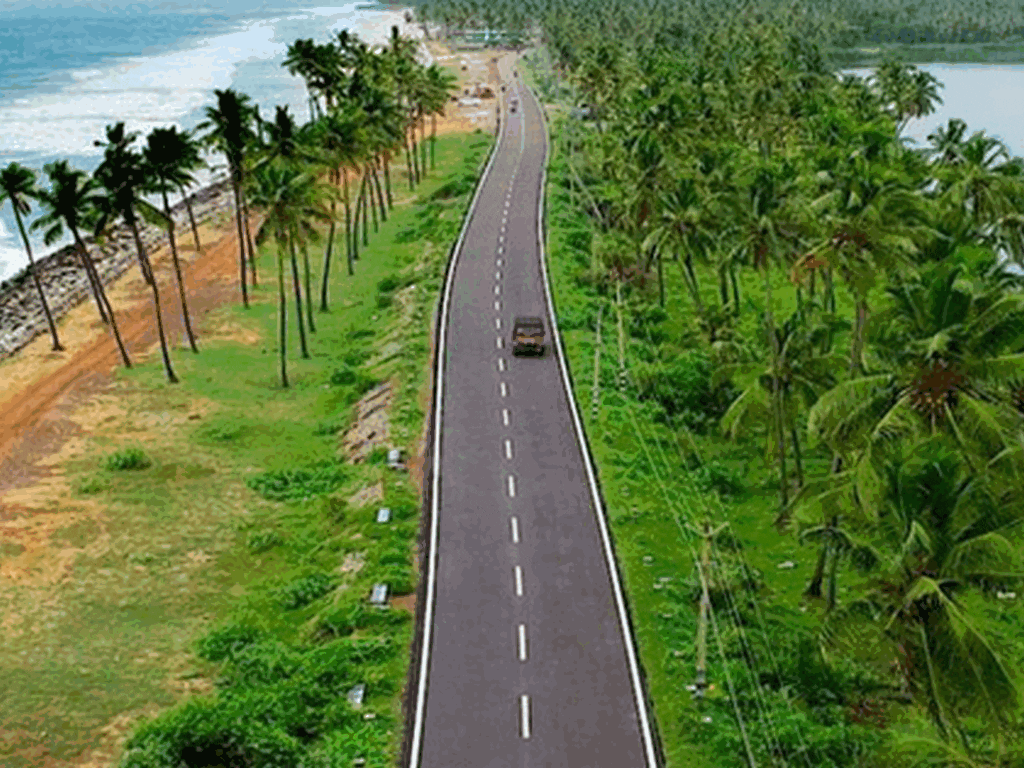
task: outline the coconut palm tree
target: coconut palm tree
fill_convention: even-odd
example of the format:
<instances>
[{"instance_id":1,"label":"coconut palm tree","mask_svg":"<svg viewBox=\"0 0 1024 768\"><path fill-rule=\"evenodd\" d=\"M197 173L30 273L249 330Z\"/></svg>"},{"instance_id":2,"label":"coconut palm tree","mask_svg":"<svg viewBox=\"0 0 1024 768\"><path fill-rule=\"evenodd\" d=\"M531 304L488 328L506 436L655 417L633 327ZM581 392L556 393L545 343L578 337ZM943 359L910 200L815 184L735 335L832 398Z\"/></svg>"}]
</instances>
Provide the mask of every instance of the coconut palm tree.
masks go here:
<instances>
[{"instance_id":1,"label":"coconut palm tree","mask_svg":"<svg viewBox=\"0 0 1024 768\"><path fill-rule=\"evenodd\" d=\"M323 149L323 161L329 166L336 187L343 185L342 199L345 211L345 235L347 264L349 276L354 273L350 235L352 225L348 181L348 168L357 165L362 153L365 140L363 127L365 115L357 106L346 103L343 107L336 109L324 117L317 125L317 142ZM331 224L325 251L321 290L321 311L328 311L328 283L336 223L335 211L336 201L331 200Z\"/></svg>"},{"instance_id":2,"label":"coconut palm tree","mask_svg":"<svg viewBox=\"0 0 1024 768\"><path fill-rule=\"evenodd\" d=\"M37 290L50 331L53 351L63 351L64 348L59 339L56 328L34 261L30 243L27 237L22 217L32 211L29 199L36 196L35 175L32 170L13 162L0 171L0 207L10 199L15 218L29 261L29 270Z\"/></svg>"},{"instance_id":3,"label":"coconut palm tree","mask_svg":"<svg viewBox=\"0 0 1024 768\"><path fill-rule=\"evenodd\" d=\"M250 146L254 143L256 136L252 126L256 114L248 97L231 89L214 91L218 106L206 108L207 120L198 126L198 130L208 131L202 139L206 145L223 153L227 158L235 204L235 213L240 254L240 283L244 307L249 308L248 291L246 281L246 231L243 225L243 186L245 171L245 164ZM255 255L250 247L250 267L255 281Z\"/></svg>"},{"instance_id":4,"label":"coconut palm tree","mask_svg":"<svg viewBox=\"0 0 1024 768\"><path fill-rule=\"evenodd\" d=\"M316 237L315 224L324 223L329 216L325 202L330 193L313 175L305 173L295 166L267 164L257 169L252 177L252 191L254 203L265 210L266 217L264 225L273 236L278 247L279 350L282 387L288 387L286 358L287 338L287 296L284 283L285 259L291 260L293 286L297 304L297 315L302 329L301 291L295 253L297 248ZM301 338L303 357L310 357L303 337Z\"/></svg>"},{"instance_id":5,"label":"coconut palm tree","mask_svg":"<svg viewBox=\"0 0 1024 768\"><path fill-rule=\"evenodd\" d=\"M124 122L106 128L106 142L96 141L94 145L104 147L104 159L93 174L106 193L98 200L100 209L93 231L98 235L107 232L115 219L120 218L129 226L135 242L137 255L144 278L151 288L158 333L166 376L170 383L177 383L178 379L173 369L162 319L159 291L149 258L140 236L138 216L143 214L149 221L167 227L166 217L141 197L141 193L151 181L147 178L143 156L130 147L139 134L125 132Z\"/></svg>"},{"instance_id":6,"label":"coconut palm tree","mask_svg":"<svg viewBox=\"0 0 1024 768\"><path fill-rule=\"evenodd\" d=\"M431 170L435 168L435 151L437 120L438 116L444 117L451 92L457 83L457 78L451 73L434 62L426 70L427 80L429 87L426 105L431 118L430 165Z\"/></svg>"},{"instance_id":7,"label":"coconut palm tree","mask_svg":"<svg viewBox=\"0 0 1024 768\"><path fill-rule=\"evenodd\" d=\"M49 190L40 189L36 198L47 211L33 223L31 229L44 231L44 240L49 246L62 238L66 227L70 232L77 248L102 320L109 326L114 337L126 368L131 368L131 361L120 334L115 314L107 297L103 284L80 233L80 227L88 226L98 204L96 182L83 171L71 168L65 159L43 166L51 182Z\"/></svg>"},{"instance_id":8,"label":"coconut palm tree","mask_svg":"<svg viewBox=\"0 0 1024 768\"><path fill-rule=\"evenodd\" d=\"M897 649L900 669L913 696L921 701L943 740L965 742L962 718L974 714L1003 729L1021 704L1021 692L1009 662L996 647L977 613L977 603L966 599L970 594L989 595L1024 578L1017 564L1012 542L1024 518L1020 492L998 486L988 476L975 474L963 463L958 447L943 436L935 436L892 458L885 467L884 506L878 522L876 575L868 592L832 614L825 628L825 638L834 643L848 626L857 634L861 648L869 630L879 641Z\"/></svg>"},{"instance_id":9,"label":"coconut palm tree","mask_svg":"<svg viewBox=\"0 0 1024 768\"><path fill-rule=\"evenodd\" d=\"M177 127L173 127L162 135L162 155L164 159L165 171L174 187L181 196L186 208L194 240L196 254L201 253L202 248L191 200L186 190L198 183L193 172L208 166L201 156L201 142L197 140L192 132L178 131Z\"/></svg>"},{"instance_id":10,"label":"coconut palm tree","mask_svg":"<svg viewBox=\"0 0 1024 768\"><path fill-rule=\"evenodd\" d=\"M150 181L146 190L160 194L163 204L163 212L167 222L167 230L178 289L184 327L191 348L194 353L199 352L191 322L174 231L174 225L167 192L180 186L184 181L180 164L182 156L182 136L177 131L176 126L171 128L156 128L147 136L147 143L143 150L143 158L146 164L144 172Z\"/></svg>"}]
</instances>

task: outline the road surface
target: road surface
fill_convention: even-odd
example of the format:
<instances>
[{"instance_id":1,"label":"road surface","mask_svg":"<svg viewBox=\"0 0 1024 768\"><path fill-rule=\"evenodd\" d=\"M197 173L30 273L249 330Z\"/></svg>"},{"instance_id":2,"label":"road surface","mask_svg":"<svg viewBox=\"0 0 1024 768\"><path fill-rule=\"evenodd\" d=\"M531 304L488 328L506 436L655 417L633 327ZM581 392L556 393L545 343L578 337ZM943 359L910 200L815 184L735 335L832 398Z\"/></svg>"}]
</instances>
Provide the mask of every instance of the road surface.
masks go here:
<instances>
[{"instance_id":1,"label":"road surface","mask_svg":"<svg viewBox=\"0 0 1024 768\"><path fill-rule=\"evenodd\" d=\"M511 355L510 332L514 315L548 316L538 246L538 207L546 148L541 112L530 94L513 77L503 100L518 92L519 106L515 113L504 112L501 142L478 197L453 275L440 365L444 365L441 415L436 569L426 661L427 677L415 716L411 768L643 768L652 754L630 666L580 444L577 439L550 329L544 358L516 358Z\"/></svg>"}]
</instances>

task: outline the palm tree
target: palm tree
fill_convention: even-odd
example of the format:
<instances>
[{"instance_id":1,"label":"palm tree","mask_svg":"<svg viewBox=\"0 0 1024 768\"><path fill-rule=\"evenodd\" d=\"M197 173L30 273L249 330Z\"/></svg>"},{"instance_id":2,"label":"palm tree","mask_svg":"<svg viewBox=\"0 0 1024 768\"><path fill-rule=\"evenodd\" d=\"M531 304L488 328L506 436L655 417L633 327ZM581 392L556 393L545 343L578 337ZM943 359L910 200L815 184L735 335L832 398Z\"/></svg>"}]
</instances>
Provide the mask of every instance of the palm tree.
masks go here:
<instances>
[{"instance_id":1,"label":"palm tree","mask_svg":"<svg viewBox=\"0 0 1024 768\"><path fill-rule=\"evenodd\" d=\"M282 386L288 387L286 359L287 337L287 296L284 283L285 259L289 257L292 267L292 280L297 303L297 315L302 329L301 289L295 254L296 246L300 247L315 236L314 223L323 221L328 217L324 200L327 194L324 187L318 184L316 178L294 167L268 164L257 169L252 178L252 190L254 202L266 211L265 225L273 235L278 248L279 348ZM303 357L309 357L304 338L302 338Z\"/></svg>"},{"instance_id":2,"label":"palm tree","mask_svg":"<svg viewBox=\"0 0 1024 768\"><path fill-rule=\"evenodd\" d=\"M352 253L350 237L351 215L348 185L348 168L358 163L364 141L363 130L364 114L354 105L346 104L343 109L336 109L324 117L317 125L318 138L317 142L324 150L323 161L329 166L336 187L343 184L343 203L345 210L345 236L348 273L353 275ZM331 200L331 223L325 251L321 290L321 311L328 311L328 285L332 252L335 235L336 219L335 212L336 200Z\"/></svg>"},{"instance_id":3,"label":"palm tree","mask_svg":"<svg viewBox=\"0 0 1024 768\"><path fill-rule=\"evenodd\" d=\"M428 93L427 108L431 118L430 166L432 170L435 166L435 152L437 116L445 116L450 94L457 82L457 77L435 63L429 66L426 71L429 88Z\"/></svg>"},{"instance_id":4,"label":"palm tree","mask_svg":"<svg viewBox=\"0 0 1024 768\"><path fill-rule=\"evenodd\" d=\"M878 484L877 466L897 439L917 440L942 431L959 443L966 462L977 472L1019 461L1018 436L1023 420L1015 405L1016 382L1024 381L1024 355L1016 352L1024 325L1024 300L1020 295L967 280L965 264L943 262L924 270L921 274L888 289L893 305L879 317L874 346L879 372L840 383L823 395L808 412L808 435L813 442L824 442L841 456L858 484L858 497L864 501L878 496L868 486Z\"/></svg>"},{"instance_id":5,"label":"palm tree","mask_svg":"<svg viewBox=\"0 0 1024 768\"><path fill-rule=\"evenodd\" d=\"M13 162L0 171L0 207L10 199L18 228L29 259L29 268L41 302L51 335L53 351L64 351L36 269L30 244L23 223L22 216L28 214L31 210L29 199L36 196L35 175L32 170Z\"/></svg>"},{"instance_id":6,"label":"palm tree","mask_svg":"<svg viewBox=\"0 0 1024 768\"><path fill-rule=\"evenodd\" d=\"M158 286L151 265L140 236L136 209L148 219L163 226L167 226L166 217L140 197L140 193L148 184L142 155L130 148L138 134L125 132L124 122L106 128L106 143L97 140L94 145L104 147L104 159L94 173L94 177L107 193L100 201L100 211L93 229L97 235L106 232L115 218L121 218L129 226L135 242L137 255L144 278L151 288L160 344L166 376L170 384L179 382L172 366L162 319Z\"/></svg>"},{"instance_id":7,"label":"palm tree","mask_svg":"<svg viewBox=\"0 0 1024 768\"><path fill-rule=\"evenodd\" d=\"M231 89L214 91L218 102L217 107L206 107L207 120L198 126L198 130L208 130L203 143L223 153L228 161L232 188L235 200L235 212L240 254L240 282L244 307L249 308L248 292L246 282L246 233L243 223L243 193L244 169L248 148L256 138L252 125L255 114L248 97ZM255 281L255 255L250 247L250 267Z\"/></svg>"},{"instance_id":8,"label":"palm tree","mask_svg":"<svg viewBox=\"0 0 1024 768\"><path fill-rule=\"evenodd\" d=\"M90 217L95 214L96 202L96 183L83 171L72 169L65 159L44 166L44 170L49 177L51 185L49 190L40 189L37 196L38 200L47 211L34 222L31 229L44 231L44 241L50 246L63 236L65 226L70 230L89 281L101 318L111 329L126 368L131 368L131 362L120 334L115 314L106 295L103 284L80 233L80 226L88 226Z\"/></svg>"},{"instance_id":9,"label":"palm tree","mask_svg":"<svg viewBox=\"0 0 1024 768\"><path fill-rule=\"evenodd\" d=\"M173 126L162 138L162 155L168 177L181 196L185 205L194 239L196 254L201 253L201 243L191 201L186 189L198 183L192 172L207 167L201 156L201 144L194 136L192 132L180 132Z\"/></svg>"},{"instance_id":10,"label":"palm tree","mask_svg":"<svg viewBox=\"0 0 1024 768\"><path fill-rule=\"evenodd\" d=\"M920 698L943 740L964 739L963 717L974 713L999 727L1006 727L1009 714L1017 712L1021 699L1015 675L984 629L973 602L964 600L971 593L990 594L1024 578L1016 567L1012 539L1024 518L1020 495L993 484L988 476L975 474L964 466L957 447L940 435L915 446L907 454L895 456L886 466L884 505L879 521L877 573L869 592L833 614L826 626L825 638L834 642L855 615L868 620L853 625L862 646L865 628L878 632L878 639L898 648L900 667L912 695Z\"/></svg>"},{"instance_id":11,"label":"palm tree","mask_svg":"<svg viewBox=\"0 0 1024 768\"><path fill-rule=\"evenodd\" d=\"M188 174L180 166L184 137L178 133L176 127L171 128L156 128L147 136L147 144L143 150L143 157L146 164L144 171L150 182L147 191L160 193L163 204L163 210L167 223L167 230L179 294L184 327L193 353L199 353L191 323L174 232L174 224L169 203L168 192L184 182L183 173Z\"/></svg>"}]
</instances>

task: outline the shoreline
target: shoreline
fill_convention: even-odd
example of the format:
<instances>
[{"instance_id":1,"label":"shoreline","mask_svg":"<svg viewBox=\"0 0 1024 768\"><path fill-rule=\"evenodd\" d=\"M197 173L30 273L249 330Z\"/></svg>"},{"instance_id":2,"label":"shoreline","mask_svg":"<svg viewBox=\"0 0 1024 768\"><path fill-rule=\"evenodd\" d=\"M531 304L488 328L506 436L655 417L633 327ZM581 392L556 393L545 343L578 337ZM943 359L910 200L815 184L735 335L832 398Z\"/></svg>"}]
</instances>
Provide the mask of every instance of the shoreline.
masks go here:
<instances>
[{"instance_id":1,"label":"shoreline","mask_svg":"<svg viewBox=\"0 0 1024 768\"><path fill-rule=\"evenodd\" d=\"M48 333L48 324L34 283L26 267L0 284L0 361L10 358L41 334ZM55 323L84 301L91 300L91 289L76 246L72 243L35 260L36 268ZM92 236L82 237L105 288L109 286L139 261L130 229L122 223L116 227L101 247ZM233 211L229 180L220 180L199 188L189 196L198 227L225 213ZM195 254L190 225L184 201L179 201L171 210L180 259L184 251L198 257L203 254ZM169 239L165 230L143 222L139 232L148 255L152 261L159 250L169 249ZM206 251L214 244L207 241L203 244Z\"/></svg>"}]
</instances>

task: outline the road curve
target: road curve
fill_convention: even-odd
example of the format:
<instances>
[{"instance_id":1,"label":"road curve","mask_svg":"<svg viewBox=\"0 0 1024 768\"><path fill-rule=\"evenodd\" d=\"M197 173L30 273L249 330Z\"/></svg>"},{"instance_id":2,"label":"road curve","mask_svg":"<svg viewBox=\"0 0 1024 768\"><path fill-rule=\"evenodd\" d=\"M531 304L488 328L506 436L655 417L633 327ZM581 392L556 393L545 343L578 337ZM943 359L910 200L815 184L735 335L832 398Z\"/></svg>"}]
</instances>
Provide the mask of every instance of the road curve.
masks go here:
<instances>
[{"instance_id":1,"label":"road curve","mask_svg":"<svg viewBox=\"0 0 1024 768\"><path fill-rule=\"evenodd\" d=\"M435 422L432 512L429 523L423 638L411 700L412 735L405 750L408 768L654 768L655 753L622 601L613 576L594 497L554 343L543 358L513 358L509 338L514 315L549 316L541 263L538 219L546 152L545 128L538 104L515 78L503 98L519 93L517 112L504 111L501 139L481 184L443 298Z\"/></svg>"}]
</instances>

